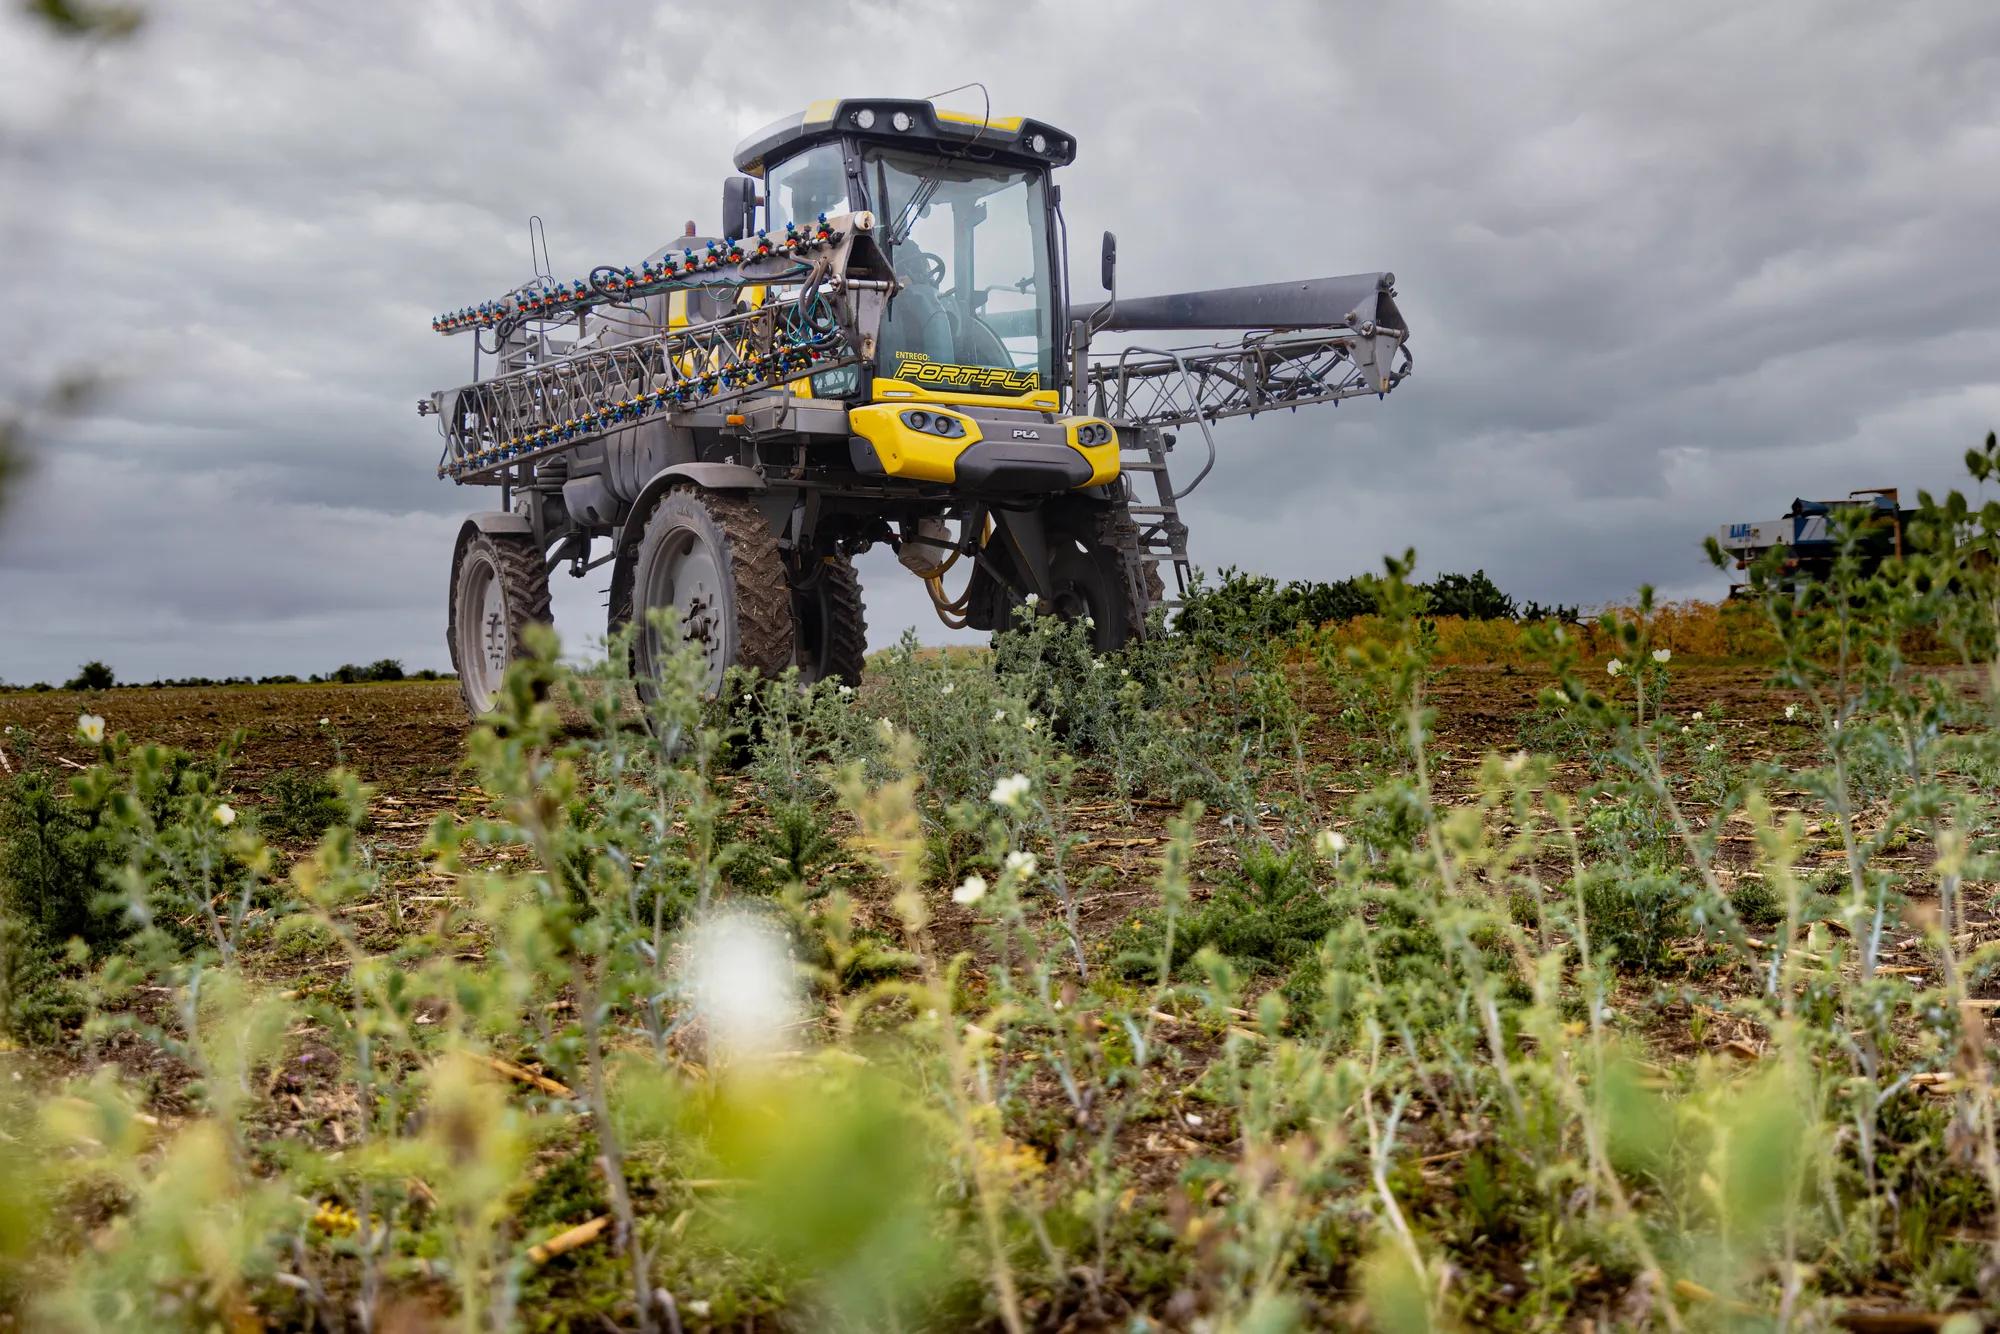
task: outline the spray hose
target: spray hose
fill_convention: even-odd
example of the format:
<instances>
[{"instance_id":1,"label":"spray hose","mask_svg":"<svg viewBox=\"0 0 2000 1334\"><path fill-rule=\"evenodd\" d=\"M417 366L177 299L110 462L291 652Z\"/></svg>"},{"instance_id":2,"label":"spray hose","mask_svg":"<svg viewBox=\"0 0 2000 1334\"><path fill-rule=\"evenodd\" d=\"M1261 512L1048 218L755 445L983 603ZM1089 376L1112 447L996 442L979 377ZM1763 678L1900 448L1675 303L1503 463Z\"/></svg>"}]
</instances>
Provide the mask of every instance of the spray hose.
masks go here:
<instances>
[{"instance_id":1,"label":"spray hose","mask_svg":"<svg viewBox=\"0 0 2000 1334\"><path fill-rule=\"evenodd\" d=\"M962 551L955 546L945 559L933 566L912 569L923 582L941 622L948 628L961 629L967 626L971 589L971 580L955 600L946 596L942 581L944 574L954 567L962 555ZM989 514L980 544L983 549L995 529Z\"/></svg>"}]
</instances>

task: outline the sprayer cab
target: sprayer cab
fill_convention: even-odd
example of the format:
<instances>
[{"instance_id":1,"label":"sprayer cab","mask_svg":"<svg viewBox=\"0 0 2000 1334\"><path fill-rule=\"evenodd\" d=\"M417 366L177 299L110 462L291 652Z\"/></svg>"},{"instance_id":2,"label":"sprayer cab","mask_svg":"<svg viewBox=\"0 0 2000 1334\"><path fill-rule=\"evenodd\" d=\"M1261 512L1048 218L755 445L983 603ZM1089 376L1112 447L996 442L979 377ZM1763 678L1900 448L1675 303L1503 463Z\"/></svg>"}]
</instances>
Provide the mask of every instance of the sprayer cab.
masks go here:
<instances>
[{"instance_id":1,"label":"sprayer cab","mask_svg":"<svg viewBox=\"0 0 2000 1334\"><path fill-rule=\"evenodd\" d=\"M735 152L736 165L745 175L725 191L725 206L742 219L747 202L760 200L763 227L783 226L783 220L866 209L877 219L876 235L899 285L880 330L871 392L841 395L874 402L951 400L1055 411L1064 363L1064 297L1057 245L1057 206L1049 172L1074 158L1074 140L1053 126L1019 117L985 119L945 110L921 100L854 99L820 102L749 137Z\"/></svg>"}]
</instances>

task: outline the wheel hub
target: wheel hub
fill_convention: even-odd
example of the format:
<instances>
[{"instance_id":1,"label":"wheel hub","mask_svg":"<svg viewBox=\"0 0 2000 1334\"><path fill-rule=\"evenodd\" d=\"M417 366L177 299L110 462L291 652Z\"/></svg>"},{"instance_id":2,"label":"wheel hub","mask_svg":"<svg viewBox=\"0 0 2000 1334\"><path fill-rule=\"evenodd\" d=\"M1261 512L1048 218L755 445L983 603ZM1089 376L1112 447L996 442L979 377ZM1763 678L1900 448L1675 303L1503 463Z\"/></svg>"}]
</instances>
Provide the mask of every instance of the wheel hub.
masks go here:
<instances>
[{"instance_id":1,"label":"wheel hub","mask_svg":"<svg viewBox=\"0 0 2000 1334\"><path fill-rule=\"evenodd\" d=\"M646 599L647 604L671 606L676 614L681 644L698 647L715 684L719 684L729 649L724 599L717 554L695 531L682 531L655 568Z\"/></svg>"},{"instance_id":2,"label":"wheel hub","mask_svg":"<svg viewBox=\"0 0 2000 1334\"><path fill-rule=\"evenodd\" d=\"M489 577L486 582L479 621L485 673L489 678L503 673L509 659L509 647L504 599L498 580Z\"/></svg>"}]
</instances>

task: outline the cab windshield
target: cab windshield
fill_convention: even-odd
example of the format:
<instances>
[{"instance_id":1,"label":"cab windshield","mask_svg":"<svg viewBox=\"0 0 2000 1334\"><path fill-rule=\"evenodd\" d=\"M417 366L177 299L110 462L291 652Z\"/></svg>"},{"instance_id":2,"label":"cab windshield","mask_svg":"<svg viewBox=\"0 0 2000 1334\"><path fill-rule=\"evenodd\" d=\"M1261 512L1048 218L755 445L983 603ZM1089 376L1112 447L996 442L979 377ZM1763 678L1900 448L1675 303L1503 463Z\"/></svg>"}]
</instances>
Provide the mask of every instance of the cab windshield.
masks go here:
<instances>
[{"instance_id":1,"label":"cab windshield","mask_svg":"<svg viewBox=\"0 0 2000 1334\"><path fill-rule=\"evenodd\" d=\"M903 285L891 302L881 330L878 372L928 387L1011 396L1053 386L1053 293L1042 173L1036 171L902 151L869 148L863 156L863 183L878 216L879 236Z\"/></svg>"}]
</instances>

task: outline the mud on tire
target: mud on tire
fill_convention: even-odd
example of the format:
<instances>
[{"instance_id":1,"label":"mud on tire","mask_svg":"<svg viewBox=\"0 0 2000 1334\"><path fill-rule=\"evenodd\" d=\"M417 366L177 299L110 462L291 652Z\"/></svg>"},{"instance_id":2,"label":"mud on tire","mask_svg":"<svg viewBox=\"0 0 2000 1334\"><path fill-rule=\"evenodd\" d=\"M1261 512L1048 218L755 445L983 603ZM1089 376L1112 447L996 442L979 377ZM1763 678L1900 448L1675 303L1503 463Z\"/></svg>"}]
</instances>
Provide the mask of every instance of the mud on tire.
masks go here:
<instances>
[{"instance_id":1,"label":"mud on tire","mask_svg":"<svg viewBox=\"0 0 2000 1334\"><path fill-rule=\"evenodd\" d=\"M777 675L794 662L795 632L791 591L774 536L757 506L742 496L681 485L667 492L649 515L632 558L633 566L627 609L614 608L613 629L623 609L641 622L633 643L633 668L641 699L647 701L670 647L647 624L647 613L656 606L674 606L680 615L680 638L701 648L709 664L708 690L718 691L728 666L741 666L765 675Z\"/></svg>"}]
</instances>

